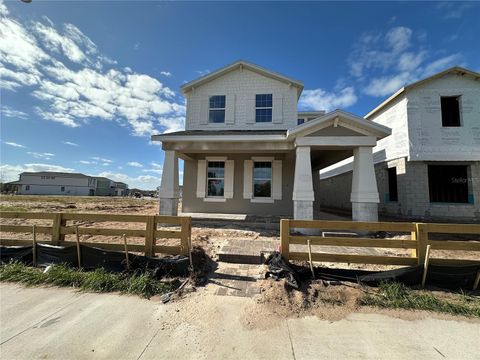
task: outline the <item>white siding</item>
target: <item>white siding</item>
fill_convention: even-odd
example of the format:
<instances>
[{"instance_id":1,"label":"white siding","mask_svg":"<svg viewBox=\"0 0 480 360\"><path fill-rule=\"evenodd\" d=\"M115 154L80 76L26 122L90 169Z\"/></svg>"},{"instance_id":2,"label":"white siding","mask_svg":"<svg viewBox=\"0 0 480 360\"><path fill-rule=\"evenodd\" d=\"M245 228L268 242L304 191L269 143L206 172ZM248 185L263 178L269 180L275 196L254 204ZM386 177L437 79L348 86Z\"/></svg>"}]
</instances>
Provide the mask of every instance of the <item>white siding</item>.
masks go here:
<instances>
[{"instance_id":1,"label":"white siding","mask_svg":"<svg viewBox=\"0 0 480 360\"><path fill-rule=\"evenodd\" d=\"M202 85L187 93L187 107L186 130L211 130L234 129L238 130L245 129L287 129L297 125L297 88L280 81L267 77L246 69L238 69ZM273 123L255 123L255 94L273 94ZM226 95L226 116L227 120L225 124L208 124L208 98L213 95Z\"/></svg>"},{"instance_id":2,"label":"white siding","mask_svg":"<svg viewBox=\"0 0 480 360\"><path fill-rule=\"evenodd\" d=\"M19 187L19 194L44 195L89 195L90 189L95 189L95 186L89 186L89 178L70 177L58 176L50 177L52 176L30 175L22 175L21 180L23 185ZM64 187L64 191L60 191L62 187ZM27 186L29 186L29 190L27 190Z\"/></svg>"}]
</instances>

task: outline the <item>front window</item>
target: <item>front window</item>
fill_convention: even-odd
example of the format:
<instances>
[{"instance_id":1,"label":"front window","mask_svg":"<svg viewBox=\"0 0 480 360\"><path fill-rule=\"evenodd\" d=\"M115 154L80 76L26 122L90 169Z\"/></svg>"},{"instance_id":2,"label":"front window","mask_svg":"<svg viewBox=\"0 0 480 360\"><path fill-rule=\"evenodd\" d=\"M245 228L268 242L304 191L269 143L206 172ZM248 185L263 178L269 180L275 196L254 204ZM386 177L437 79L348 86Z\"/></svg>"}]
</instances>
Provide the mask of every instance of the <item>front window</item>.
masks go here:
<instances>
[{"instance_id":1,"label":"front window","mask_svg":"<svg viewBox=\"0 0 480 360\"><path fill-rule=\"evenodd\" d=\"M29 191L30 189L30 185L26 185L25 188L26 191Z\"/></svg>"},{"instance_id":2,"label":"front window","mask_svg":"<svg viewBox=\"0 0 480 360\"><path fill-rule=\"evenodd\" d=\"M272 94L257 94L256 97L256 122L272 122Z\"/></svg>"},{"instance_id":3,"label":"front window","mask_svg":"<svg viewBox=\"0 0 480 360\"><path fill-rule=\"evenodd\" d=\"M304 123L305 121L305 119L303 119L299 118L297 121L297 125L300 125Z\"/></svg>"},{"instance_id":4,"label":"front window","mask_svg":"<svg viewBox=\"0 0 480 360\"><path fill-rule=\"evenodd\" d=\"M443 127L457 127L461 126L460 115L460 96L451 96L449 97L441 97L441 102L442 124Z\"/></svg>"},{"instance_id":5,"label":"front window","mask_svg":"<svg viewBox=\"0 0 480 360\"><path fill-rule=\"evenodd\" d=\"M64 192L65 191L65 187L63 186L61 186L61 192Z\"/></svg>"},{"instance_id":6,"label":"front window","mask_svg":"<svg viewBox=\"0 0 480 360\"><path fill-rule=\"evenodd\" d=\"M221 161L208 161L207 178L207 193L209 197L224 197L224 178L225 162Z\"/></svg>"},{"instance_id":7,"label":"front window","mask_svg":"<svg viewBox=\"0 0 480 360\"><path fill-rule=\"evenodd\" d=\"M428 176L429 188L430 202L451 203L469 203L468 188L469 188L468 179L468 167L464 165L428 165Z\"/></svg>"},{"instance_id":8,"label":"front window","mask_svg":"<svg viewBox=\"0 0 480 360\"><path fill-rule=\"evenodd\" d=\"M268 161L266 162L254 162L253 177L253 196L256 198L271 198L272 173L272 163Z\"/></svg>"},{"instance_id":9,"label":"front window","mask_svg":"<svg viewBox=\"0 0 480 360\"><path fill-rule=\"evenodd\" d=\"M226 97L223 95L217 95L215 96L211 96L209 99L209 123L224 123L225 121L225 109Z\"/></svg>"}]
</instances>

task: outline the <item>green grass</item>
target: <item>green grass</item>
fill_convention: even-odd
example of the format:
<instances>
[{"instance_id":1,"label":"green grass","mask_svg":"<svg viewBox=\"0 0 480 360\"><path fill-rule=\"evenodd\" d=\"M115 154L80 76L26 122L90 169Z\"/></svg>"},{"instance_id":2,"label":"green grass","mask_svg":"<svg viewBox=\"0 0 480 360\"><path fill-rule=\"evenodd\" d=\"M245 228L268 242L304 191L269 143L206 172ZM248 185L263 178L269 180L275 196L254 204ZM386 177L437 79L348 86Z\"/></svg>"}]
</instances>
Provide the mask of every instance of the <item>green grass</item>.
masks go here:
<instances>
[{"instance_id":1,"label":"green grass","mask_svg":"<svg viewBox=\"0 0 480 360\"><path fill-rule=\"evenodd\" d=\"M8 211L15 212L23 212L27 211L27 209L23 207L13 206L8 206L0 205L0 212Z\"/></svg>"},{"instance_id":2,"label":"green grass","mask_svg":"<svg viewBox=\"0 0 480 360\"><path fill-rule=\"evenodd\" d=\"M174 290L173 285L160 282L152 276L150 272L128 274L110 273L101 268L94 271L88 272L72 268L62 265L55 265L45 274L41 269L27 266L20 263L8 263L10 264L0 265L0 281L21 283L28 286L41 285L50 285L62 287L72 287L77 288L83 291L96 292L118 292L135 295L147 298L156 295L160 295Z\"/></svg>"},{"instance_id":3,"label":"green grass","mask_svg":"<svg viewBox=\"0 0 480 360\"><path fill-rule=\"evenodd\" d=\"M417 290L413 290L400 283L382 283L377 294L367 294L359 300L360 305L375 306L383 308L405 309L412 310L422 310L472 317L480 317L480 299L463 294L459 294L446 298L441 298L428 291Z\"/></svg>"}]
</instances>

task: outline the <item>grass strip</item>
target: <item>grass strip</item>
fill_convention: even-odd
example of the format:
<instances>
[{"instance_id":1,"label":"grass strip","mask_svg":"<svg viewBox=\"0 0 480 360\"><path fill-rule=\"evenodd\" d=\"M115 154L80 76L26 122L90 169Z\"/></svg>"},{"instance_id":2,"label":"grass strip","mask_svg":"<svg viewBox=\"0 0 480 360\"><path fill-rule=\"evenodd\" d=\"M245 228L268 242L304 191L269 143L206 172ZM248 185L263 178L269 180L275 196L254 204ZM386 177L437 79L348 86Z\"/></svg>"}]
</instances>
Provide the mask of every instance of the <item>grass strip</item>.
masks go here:
<instances>
[{"instance_id":1,"label":"grass strip","mask_svg":"<svg viewBox=\"0 0 480 360\"><path fill-rule=\"evenodd\" d=\"M400 283L382 283L379 288L378 292L374 294L365 294L359 301L359 305L376 306L382 308L387 308L417 310L422 310L459 315L470 317L480 317L480 299L463 294L459 294L451 299L441 298L430 292L418 290L413 290Z\"/></svg>"},{"instance_id":2,"label":"grass strip","mask_svg":"<svg viewBox=\"0 0 480 360\"><path fill-rule=\"evenodd\" d=\"M70 268L64 265L56 265L51 267L48 272L44 273L41 269L32 267L19 263L12 262L8 264L0 265L0 281L21 283L28 286L41 285L50 285L62 287L72 287L77 288L83 291L96 292L119 292L127 294L137 295L145 298L166 293L173 290L173 285L160 282L152 276L152 272L134 273L110 273L101 268L91 271L83 271L78 269Z\"/></svg>"}]
</instances>

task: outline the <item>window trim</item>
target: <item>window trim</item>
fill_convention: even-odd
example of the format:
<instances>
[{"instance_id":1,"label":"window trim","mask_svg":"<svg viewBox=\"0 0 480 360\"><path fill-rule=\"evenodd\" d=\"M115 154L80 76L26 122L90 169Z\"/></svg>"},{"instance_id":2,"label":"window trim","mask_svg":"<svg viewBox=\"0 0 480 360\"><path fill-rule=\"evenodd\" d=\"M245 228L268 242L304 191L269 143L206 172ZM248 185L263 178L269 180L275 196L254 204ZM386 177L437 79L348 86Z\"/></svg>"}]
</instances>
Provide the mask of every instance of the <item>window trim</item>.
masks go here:
<instances>
[{"instance_id":1,"label":"window trim","mask_svg":"<svg viewBox=\"0 0 480 360\"><path fill-rule=\"evenodd\" d=\"M252 195L251 202L264 203L272 203L274 202L273 193L273 162L274 158L272 157L252 157ZM255 197L254 185L255 183L255 163L259 163L260 162L266 162L270 163L271 174L270 181L270 196L268 197Z\"/></svg>"},{"instance_id":2,"label":"window trim","mask_svg":"<svg viewBox=\"0 0 480 360\"><path fill-rule=\"evenodd\" d=\"M210 95L208 98L209 103L208 104L208 124L225 124L226 122L226 114L227 96L225 95ZM210 99L213 97L220 97L223 96L224 98L224 107L222 108L211 108L210 105ZM223 122L212 122L210 119L210 115L211 111L222 111L223 109Z\"/></svg>"},{"instance_id":3,"label":"window trim","mask_svg":"<svg viewBox=\"0 0 480 360\"><path fill-rule=\"evenodd\" d=\"M206 163L206 167L205 172L206 170L205 181L205 194L204 201L210 201L212 202L219 201L217 202L226 201L225 194L225 168L227 158L225 157L207 157L206 159L205 157ZM224 188L223 195L217 195L219 196L213 195L209 195L208 192L208 185L209 179L223 179ZM208 170L210 161L211 162L223 162L224 166L224 171L223 178L212 178L208 176Z\"/></svg>"},{"instance_id":4,"label":"window trim","mask_svg":"<svg viewBox=\"0 0 480 360\"><path fill-rule=\"evenodd\" d=\"M268 94L263 93L261 94L255 94L255 123L258 124L268 124L273 122L273 94L271 93L266 93ZM272 98L270 107L257 107L257 103L256 105L257 100L257 96L261 96L262 95L270 95ZM271 111L271 117L270 121L258 121L257 118L257 110L261 110L264 109L270 109Z\"/></svg>"}]
</instances>

